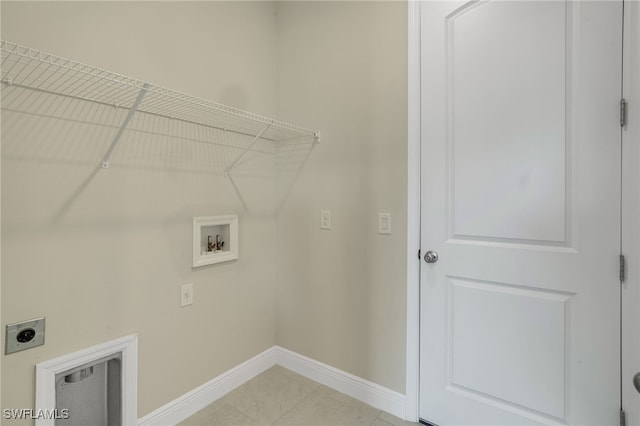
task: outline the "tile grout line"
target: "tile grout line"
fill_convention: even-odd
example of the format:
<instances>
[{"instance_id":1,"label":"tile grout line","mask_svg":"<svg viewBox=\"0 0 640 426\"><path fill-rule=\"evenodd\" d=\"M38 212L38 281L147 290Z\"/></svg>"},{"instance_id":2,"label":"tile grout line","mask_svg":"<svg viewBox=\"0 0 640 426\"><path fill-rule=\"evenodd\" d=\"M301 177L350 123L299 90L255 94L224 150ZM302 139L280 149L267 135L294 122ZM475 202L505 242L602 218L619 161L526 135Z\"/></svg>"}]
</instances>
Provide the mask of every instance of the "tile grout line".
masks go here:
<instances>
[{"instance_id":1,"label":"tile grout line","mask_svg":"<svg viewBox=\"0 0 640 426\"><path fill-rule=\"evenodd\" d=\"M376 422L378 420L387 424L389 423L385 420L381 418L381 416L383 412L383 410L380 410L377 416L372 422L370 425L371 426L373 426ZM390 425L393 426L395 425Z\"/></svg>"},{"instance_id":2,"label":"tile grout line","mask_svg":"<svg viewBox=\"0 0 640 426\"><path fill-rule=\"evenodd\" d=\"M313 390L307 395L295 404L272 423L270 424L273 426L285 416L295 409L298 406L304 401L311 397L315 392L317 392L321 385L317 384ZM287 377L287 375L283 373L278 372L278 374L280 374L286 377Z\"/></svg>"}]
</instances>

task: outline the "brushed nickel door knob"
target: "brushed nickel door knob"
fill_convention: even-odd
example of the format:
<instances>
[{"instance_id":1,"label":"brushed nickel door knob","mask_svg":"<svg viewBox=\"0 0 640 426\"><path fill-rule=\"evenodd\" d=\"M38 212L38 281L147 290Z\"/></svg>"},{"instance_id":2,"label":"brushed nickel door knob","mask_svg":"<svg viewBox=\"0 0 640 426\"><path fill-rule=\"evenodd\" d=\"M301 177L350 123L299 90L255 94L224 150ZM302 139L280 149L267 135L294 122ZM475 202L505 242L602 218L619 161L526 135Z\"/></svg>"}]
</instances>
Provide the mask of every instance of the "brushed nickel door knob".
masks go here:
<instances>
[{"instance_id":1,"label":"brushed nickel door knob","mask_svg":"<svg viewBox=\"0 0 640 426\"><path fill-rule=\"evenodd\" d=\"M436 263L438 260L438 256L437 252L429 250L429 251L426 252L424 256L424 259L426 263Z\"/></svg>"}]
</instances>

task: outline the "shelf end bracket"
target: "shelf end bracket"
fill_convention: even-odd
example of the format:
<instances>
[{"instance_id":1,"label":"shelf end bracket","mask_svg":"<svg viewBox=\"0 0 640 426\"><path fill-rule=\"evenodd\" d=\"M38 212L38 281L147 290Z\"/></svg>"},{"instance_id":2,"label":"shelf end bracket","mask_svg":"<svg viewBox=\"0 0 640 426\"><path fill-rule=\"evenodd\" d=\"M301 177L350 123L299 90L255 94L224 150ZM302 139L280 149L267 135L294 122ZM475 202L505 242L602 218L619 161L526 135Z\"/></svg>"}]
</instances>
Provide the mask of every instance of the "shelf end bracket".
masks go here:
<instances>
[{"instance_id":1,"label":"shelf end bracket","mask_svg":"<svg viewBox=\"0 0 640 426\"><path fill-rule=\"evenodd\" d=\"M149 83L144 83L136 99L119 129L101 163L101 167L104 169L109 169L110 159L113 151L134 114L137 110L144 97L147 92L149 87Z\"/></svg>"}]
</instances>

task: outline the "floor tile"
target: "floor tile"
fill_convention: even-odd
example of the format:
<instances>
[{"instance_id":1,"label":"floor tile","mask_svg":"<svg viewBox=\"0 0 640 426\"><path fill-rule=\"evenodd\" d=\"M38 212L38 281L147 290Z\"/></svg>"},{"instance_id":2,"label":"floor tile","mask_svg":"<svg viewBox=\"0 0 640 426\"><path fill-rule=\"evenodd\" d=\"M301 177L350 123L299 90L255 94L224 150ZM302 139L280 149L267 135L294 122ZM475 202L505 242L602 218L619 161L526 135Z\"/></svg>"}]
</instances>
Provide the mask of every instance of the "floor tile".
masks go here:
<instances>
[{"instance_id":1,"label":"floor tile","mask_svg":"<svg viewBox=\"0 0 640 426\"><path fill-rule=\"evenodd\" d=\"M380 423L380 426L388 424L395 426L405 426L418 425L418 423L411 422L401 419L390 414L382 410L378 418L385 423Z\"/></svg>"},{"instance_id":2,"label":"floor tile","mask_svg":"<svg viewBox=\"0 0 640 426\"><path fill-rule=\"evenodd\" d=\"M386 421L379 417L377 417L371 425L372 426L396 426L392 423L390 423Z\"/></svg>"},{"instance_id":3,"label":"floor tile","mask_svg":"<svg viewBox=\"0 0 640 426\"><path fill-rule=\"evenodd\" d=\"M345 395L332 390L320 389L310 395L292 409L279 420L275 424L279 426L296 426L300 425L315 426L342 426L371 425L379 415L380 411Z\"/></svg>"},{"instance_id":4,"label":"floor tile","mask_svg":"<svg viewBox=\"0 0 640 426\"><path fill-rule=\"evenodd\" d=\"M274 366L182 422L179 426L265 426L269 425L288 426L401 426L416 425L416 423L407 422L302 376L280 366Z\"/></svg>"},{"instance_id":5,"label":"floor tile","mask_svg":"<svg viewBox=\"0 0 640 426\"><path fill-rule=\"evenodd\" d=\"M231 405L254 420L256 425L271 425L316 389L318 384L301 376L283 374L276 369L270 369L231 392L220 400Z\"/></svg>"},{"instance_id":6,"label":"floor tile","mask_svg":"<svg viewBox=\"0 0 640 426\"><path fill-rule=\"evenodd\" d=\"M295 376L304 378L304 377L286 368L279 365L275 365L269 369L269 371L273 371L282 374L290 376Z\"/></svg>"},{"instance_id":7,"label":"floor tile","mask_svg":"<svg viewBox=\"0 0 640 426\"><path fill-rule=\"evenodd\" d=\"M236 409L235 407L225 403L219 404L212 404L204 409L195 414L179 424L181 426L256 426L256 421L252 418Z\"/></svg>"}]
</instances>

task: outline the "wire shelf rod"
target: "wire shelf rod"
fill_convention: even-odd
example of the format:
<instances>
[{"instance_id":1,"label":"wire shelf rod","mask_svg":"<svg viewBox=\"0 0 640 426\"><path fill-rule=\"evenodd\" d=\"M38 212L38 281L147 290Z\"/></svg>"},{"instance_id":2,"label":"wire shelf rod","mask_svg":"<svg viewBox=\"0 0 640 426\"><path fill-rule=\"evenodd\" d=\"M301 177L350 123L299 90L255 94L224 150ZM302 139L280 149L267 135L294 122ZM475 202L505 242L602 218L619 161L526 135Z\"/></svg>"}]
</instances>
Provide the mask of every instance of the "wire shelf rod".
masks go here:
<instances>
[{"instance_id":1,"label":"wire shelf rod","mask_svg":"<svg viewBox=\"0 0 640 426\"><path fill-rule=\"evenodd\" d=\"M5 85L22 89L41 93L49 95L52 95L75 100L94 103L96 104L113 108L120 108L129 109L125 107L120 105L117 106L112 103L96 100L89 99L81 97L68 94L63 94L45 89L41 89L33 87L27 86L17 83L12 82L10 83L3 81Z\"/></svg>"}]
</instances>

